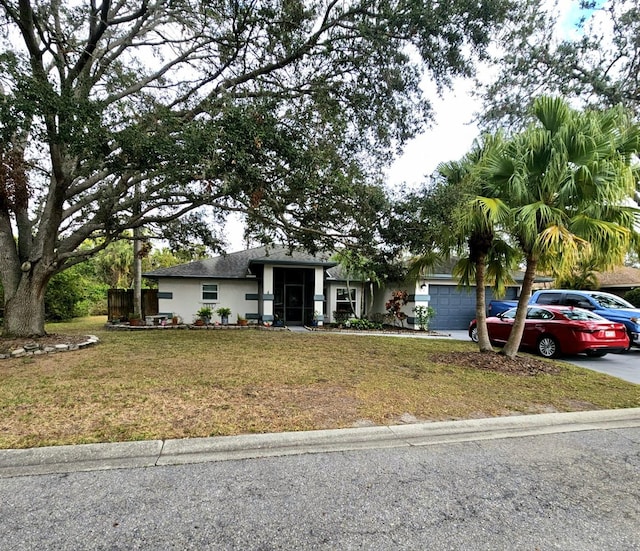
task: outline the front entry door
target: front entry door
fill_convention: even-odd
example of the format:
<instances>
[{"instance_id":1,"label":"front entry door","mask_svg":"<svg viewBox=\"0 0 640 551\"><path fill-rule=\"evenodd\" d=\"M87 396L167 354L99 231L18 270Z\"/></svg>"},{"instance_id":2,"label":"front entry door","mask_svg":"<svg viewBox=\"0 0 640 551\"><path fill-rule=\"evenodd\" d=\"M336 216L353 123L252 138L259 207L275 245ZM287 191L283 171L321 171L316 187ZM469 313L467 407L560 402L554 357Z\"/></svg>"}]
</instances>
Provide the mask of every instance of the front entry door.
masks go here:
<instances>
[{"instance_id":1,"label":"front entry door","mask_svg":"<svg viewBox=\"0 0 640 551\"><path fill-rule=\"evenodd\" d=\"M274 313L276 320L280 320L289 325L301 325L308 322L313 318L315 273L313 269L274 267L273 275L274 279Z\"/></svg>"},{"instance_id":2,"label":"front entry door","mask_svg":"<svg viewBox=\"0 0 640 551\"><path fill-rule=\"evenodd\" d=\"M285 305L285 319L287 324L301 324L303 321L304 297L304 285L298 284L287 284L285 287L285 295L284 299Z\"/></svg>"}]
</instances>

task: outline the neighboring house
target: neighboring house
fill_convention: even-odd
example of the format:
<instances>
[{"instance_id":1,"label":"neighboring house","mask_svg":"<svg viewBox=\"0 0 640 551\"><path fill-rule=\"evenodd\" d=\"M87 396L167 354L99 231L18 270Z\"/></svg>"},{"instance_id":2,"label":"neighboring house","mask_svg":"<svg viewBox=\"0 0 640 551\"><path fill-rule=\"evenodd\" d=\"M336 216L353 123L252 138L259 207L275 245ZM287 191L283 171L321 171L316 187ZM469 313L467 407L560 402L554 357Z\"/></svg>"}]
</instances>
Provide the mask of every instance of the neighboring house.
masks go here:
<instances>
[{"instance_id":1,"label":"neighboring house","mask_svg":"<svg viewBox=\"0 0 640 551\"><path fill-rule=\"evenodd\" d=\"M434 329L465 329L475 316L475 289L460 289L453 278L449 267L417 281L390 284L384 289L376 288L372 299L370 283L349 279L337 263L325 255L313 255L280 246L256 248L144 273L144 277L158 281L159 312L180 316L187 323L194 321L197 311L204 306L210 306L214 311L220 307L230 307L232 312L231 321L238 313L250 320L265 322L280 320L288 325L310 324L314 319L320 323L334 321L334 312L355 312L359 318L362 314L386 313L385 305L394 290L404 290L409 294L409 302L403 310L408 317L407 325L414 328L413 309L416 305L432 306L436 312L430 326ZM519 290L518 284L508 289L507 298L516 298ZM492 298L491 289L487 289L487 301Z\"/></svg>"},{"instance_id":2,"label":"neighboring house","mask_svg":"<svg viewBox=\"0 0 640 551\"><path fill-rule=\"evenodd\" d=\"M626 266L622 266L608 272L600 272L595 275L598 282L598 290L609 292L623 297L625 293L635 288L640 286L640 269Z\"/></svg>"}]
</instances>

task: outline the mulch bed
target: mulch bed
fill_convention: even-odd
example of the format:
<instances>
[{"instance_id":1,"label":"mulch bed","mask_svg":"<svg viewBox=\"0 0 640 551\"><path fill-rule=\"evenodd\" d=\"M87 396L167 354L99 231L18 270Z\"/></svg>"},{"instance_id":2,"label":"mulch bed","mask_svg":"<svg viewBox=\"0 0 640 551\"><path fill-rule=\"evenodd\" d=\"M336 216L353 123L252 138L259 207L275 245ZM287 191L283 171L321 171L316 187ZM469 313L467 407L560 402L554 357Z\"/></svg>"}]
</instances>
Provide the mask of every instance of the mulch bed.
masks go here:
<instances>
[{"instance_id":1,"label":"mulch bed","mask_svg":"<svg viewBox=\"0 0 640 551\"><path fill-rule=\"evenodd\" d=\"M475 352L457 352L439 353L429 354L429 360L439 363L449 364L518 375L531 376L546 374L547 375L555 375L560 373L560 368L555 364L549 361L529 356L518 356L511 358L495 352Z\"/></svg>"}]
</instances>

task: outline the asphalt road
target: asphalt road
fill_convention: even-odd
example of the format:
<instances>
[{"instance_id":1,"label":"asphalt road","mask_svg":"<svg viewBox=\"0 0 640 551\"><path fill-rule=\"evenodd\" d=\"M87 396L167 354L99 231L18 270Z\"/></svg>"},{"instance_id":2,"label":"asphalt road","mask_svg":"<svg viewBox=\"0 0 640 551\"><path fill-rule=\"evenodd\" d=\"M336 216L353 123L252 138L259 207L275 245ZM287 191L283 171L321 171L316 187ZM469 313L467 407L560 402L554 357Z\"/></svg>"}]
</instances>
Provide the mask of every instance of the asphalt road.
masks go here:
<instances>
[{"instance_id":1,"label":"asphalt road","mask_svg":"<svg viewBox=\"0 0 640 551\"><path fill-rule=\"evenodd\" d=\"M638 550L640 545L640 428L636 427L436 444L431 446L337 452L157 467L17 477L0 480L0 548L10 550L185 550L189 549L252 550L564 550Z\"/></svg>"}]
</instances>

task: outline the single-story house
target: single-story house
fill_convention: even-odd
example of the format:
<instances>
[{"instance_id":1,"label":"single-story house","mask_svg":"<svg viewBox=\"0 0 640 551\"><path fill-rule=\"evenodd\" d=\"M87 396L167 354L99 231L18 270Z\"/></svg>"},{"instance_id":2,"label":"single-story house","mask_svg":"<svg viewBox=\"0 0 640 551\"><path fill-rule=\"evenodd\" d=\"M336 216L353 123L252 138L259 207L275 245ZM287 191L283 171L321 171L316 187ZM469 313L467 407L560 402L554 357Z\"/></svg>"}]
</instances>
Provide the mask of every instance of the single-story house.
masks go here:
<instances>
[{"instance_id":1,"label":"single-story house","mask_svg":"<svg viewBox=\"0 0 640 551\"><path fill-rule=\"evenodd\" d=\"M143 276L157 281L159 310L163 313L173 313L189 323L195 319L197 311L202 307L208 306L215 310L221 307L230 307L233 316L240 315L249 320L272 322L278 319L289 325L309 324L316 315L321 319L325 310L329 311L333 304L326 304L326 270L336 265L327 255L313 255L279 246L269 247L261 247L147 272Z\"/></svg>"},{"instance_id":2,"label":"single-story house","mask_svg":"<svg viewBox=\"0 0 640 551\"><path fill-rule=\"evenodd\" d=\"M232 319L237 315L262 323L280 320L287 325L309 324L314 320L320 323L334 321L335 312L386 313L385 304L395 289L408 292L410 302L403 308L409 327L417 327L412 309L417 306L430 306L436 311L429 327L436 329L465 329L475 314L475 293L473 289L460 289L449 270L442 270L417 281L400 283L374 289L373 298L368 282L349 280L331 256L322 254L314 255L280 246L255 248L145 273L144 277L158 282L158 312L180 316L187 324L195 320L197 311L206 305L214 310L226 306L232 310ZM508 288L507 298L516 298L520 289L518 285ZM487 288L487 301L492 298L491 290Z\"/></svg>"},{"instance_id":3,"label":"single-story house","mask_svg":"<svg viewBox=\"0 0 640 551\"><path fill-rule=\"evenodd\" d=\"M635 288L640 287L640 269L626 266L621 266L607 272L600 272L595 275L598 282L598 290L609 292L623 297L625 293Z\"/></svg>"}]
</instances>

